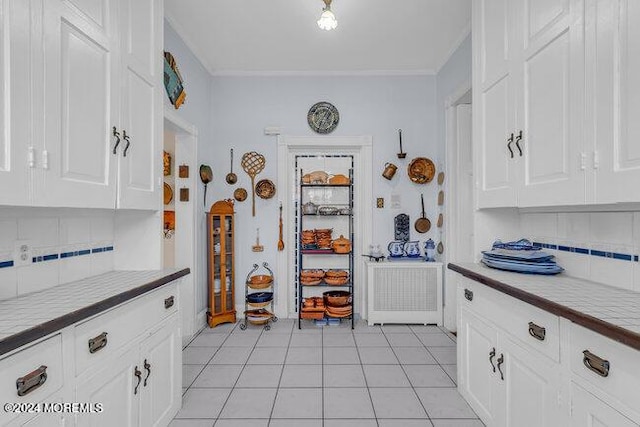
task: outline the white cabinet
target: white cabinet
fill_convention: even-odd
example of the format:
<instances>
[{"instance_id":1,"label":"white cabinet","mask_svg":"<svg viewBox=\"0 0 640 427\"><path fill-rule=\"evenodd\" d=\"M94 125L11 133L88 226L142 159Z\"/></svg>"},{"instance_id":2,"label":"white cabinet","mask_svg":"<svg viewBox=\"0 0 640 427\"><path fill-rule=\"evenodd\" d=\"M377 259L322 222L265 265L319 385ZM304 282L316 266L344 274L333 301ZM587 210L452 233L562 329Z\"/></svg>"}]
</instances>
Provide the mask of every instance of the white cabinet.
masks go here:
<instances>
[{"instance_id":1,"label":"white cabinet","mask_svg":"<svg viewBox=\"0 0 640 427\"><path fill-rule=\"evenodd\" d=\"M590 62L595 62L591 77L594 83L595 93L590 92L593 107L588 129L593 132L595 179L595 191L589 198L597 203L640 202L640 192L631 185L640 181L640 120L640 33L640 2L633 0L598 0L593 2L593 13L589 19L587 34L592 37L594 48L587 51Z\"/></svg>"},{"instance_id":2,"label":"white cabinet","mask_svg":"<svg viewBox=\"0 0 640 427\"><path fill-rule=\"evenodd\" d=\"M544 353L545 347L537 348L533 344L547 339L546 332L538 327L535 332L540 337L536 339L526 334L530 340L525 341L518 335L509 331L518 325L522 303L511 299L514 303L508 304L510 298L463 281L458 291L460 304L458 328L458 389L485 424L490 426L529 427L566 425L559 395L561 384L561 365Z\"/></svg>"},{"instance_id":3,"label":"white cabinet","mask_svg":"<svg viewBox=\"0 0 640 427\"><path fill-rule=\"evenodd\" d=\"M136 394L140 391L140 386L135 387L142 375L141 367L138 362L138 349L134 348L122 354L114 360L107 364L97 365L95 371L78 379L75 397L77 402L99 403L103 404L103 411L99 413L85 414L76 414L76 423L77 427L86 426L132 426L137 425L139 407Z\"/></svg>"},{"instance_id":4,"label":"white cabinet","mask_svg":"<svg viewBox=\"0 0 640 427\"><path fill-rule=\"evenodd\" d=\"M76 390L76 402L102 403L104 409L101 413L76 415L77 425L106 426L163 426L169 423L181 405L181 355L179 318L174 314L170 319L162 323L157 330L139 344L133 346L113 360L96 365L86 374L79 378Z\"/></svg>"},{"instance_id":5,"label":"white cabinet","mask_svg":"<svg viewBox=\"0 0 640 427\"><path fill-rule=\"evenodd\" d=\"M571 427L595 426L602 427L637 427L639 424L633 422L598 398L585 390L573 382L571 385L572 399L572 406Z\"/></svg>"},{"instance_id":6,"label":"white cabinet","mask_svg":"<svg viewBox=\"0 0 640 427\"><path fill-rule=\"evenodd\" d=\"M5 130L0 139L0 191L5 189L0 204L98 208L160 209L162 58L162 2L158 0L73 0L3 0L1 37L3 42L0 55L4 102L0 110L0 118ZM17 49L22 56L14 60L12 52ZM7 88L12 90L4 96Z\"/></svg>"},{"instance_id":7,"label":"white cabinet","mask_svg":"<svg viewBox=\"0 0 640 427\"><path fill-rule=\"evenodd\" d=\"M465 308L460 308L458 327L458 389L481 419L487 424L492 425L496 423L497 413L500 409L498 383L495 377L496 372L495 365L497 357L496 349L497 345L497 330L492 326Z\"/></svg>"},{"instance_id":8,"label":"white cabinet","mask_svg":"<svg viewBox=\"0 0 640 427\"><path fill-rule=\"evenodd\" d=\"M478 203L479 208L494 207L562 205L583 203L585 199L585 175L582 166L584 102L584 37L583 0L543 1L529 1L481 0L473 4L474 42L474 129L476 148Z\"/></svg>"}]
</instances>

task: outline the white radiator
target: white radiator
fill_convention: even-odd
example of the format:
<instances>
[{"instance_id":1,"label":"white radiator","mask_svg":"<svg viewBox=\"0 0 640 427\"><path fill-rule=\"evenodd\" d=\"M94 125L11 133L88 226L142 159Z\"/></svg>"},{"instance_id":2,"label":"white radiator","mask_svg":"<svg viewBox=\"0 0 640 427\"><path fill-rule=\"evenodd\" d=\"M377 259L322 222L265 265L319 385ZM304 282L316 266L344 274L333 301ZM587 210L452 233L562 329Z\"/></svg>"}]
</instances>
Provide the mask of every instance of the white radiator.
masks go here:
<instances>
[{"instance_id":1,"label":"white radiator","mask_svg":"<svg viewBox=\"0 0 640 427\"><path fill-rule=\"evenodd\" d=\"M383 263L367 262L368 306L368 325L389 323L442 324L442 263L431 263L415 261L392 261Z\"/></svg>"}]
</instances>

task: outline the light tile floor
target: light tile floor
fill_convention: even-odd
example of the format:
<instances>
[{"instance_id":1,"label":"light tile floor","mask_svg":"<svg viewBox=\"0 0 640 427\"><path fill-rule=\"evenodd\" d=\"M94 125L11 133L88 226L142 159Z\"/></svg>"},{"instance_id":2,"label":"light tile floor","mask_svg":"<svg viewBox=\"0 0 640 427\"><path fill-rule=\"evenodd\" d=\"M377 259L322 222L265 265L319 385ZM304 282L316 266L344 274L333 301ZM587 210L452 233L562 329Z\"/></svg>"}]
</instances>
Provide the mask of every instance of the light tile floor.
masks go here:
<instances>
[{"instance_id":1,"label":"light tile floor","mask_svg":"<svg viewBox=\"0 0 640 427\"><path fill-rule=\"evenodd\" d=\"M310 322L303 322L303 329L297 329L297 321L281 319L268 331L251 325L243 331L234 323L203 330L183 351L183 406L170 426L247 427L418 427L480 427L484 425L456 390L456 338L436 326L394 325L370 327L360 321L352 332L350 325L316 327Z\"/></svg>"}]
</instances>

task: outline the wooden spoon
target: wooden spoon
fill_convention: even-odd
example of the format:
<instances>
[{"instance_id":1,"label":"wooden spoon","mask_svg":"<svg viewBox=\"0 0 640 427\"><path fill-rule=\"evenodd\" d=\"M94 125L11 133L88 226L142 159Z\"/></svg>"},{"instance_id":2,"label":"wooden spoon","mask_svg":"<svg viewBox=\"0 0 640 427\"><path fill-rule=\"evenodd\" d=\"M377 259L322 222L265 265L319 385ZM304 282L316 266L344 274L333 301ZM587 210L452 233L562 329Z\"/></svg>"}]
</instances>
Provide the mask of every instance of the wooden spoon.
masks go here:
<instances>
[{"instance_id":1,"label":"wooden spoon","mask_svg":"<svg viewBox=\"0 0 640 427\"><path fill-rule=\"evenodd\" d=\"M283 231L282 209L282 204L280 202L279 213L279 241L278 239L277 247L278 251L282 251L284 250Z\"/></svg>"}]
</instances>

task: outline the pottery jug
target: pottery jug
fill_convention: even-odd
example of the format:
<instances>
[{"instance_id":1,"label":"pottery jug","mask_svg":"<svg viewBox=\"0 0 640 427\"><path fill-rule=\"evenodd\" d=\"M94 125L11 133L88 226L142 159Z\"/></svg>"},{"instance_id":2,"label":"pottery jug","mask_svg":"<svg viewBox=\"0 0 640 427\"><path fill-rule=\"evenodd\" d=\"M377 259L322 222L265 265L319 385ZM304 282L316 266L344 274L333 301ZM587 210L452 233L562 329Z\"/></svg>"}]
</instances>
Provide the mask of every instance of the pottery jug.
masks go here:
<instances>
[{"instance_id":1,"label":"pottery jug","mask_svg":"<svg viewBox=\"0 0 640 427\"><path fill-rule=\"evenodd\" d=\"M392 163L385 163L385 168L382 174L382 176L388 180L391 180L395 174L397 169L397 166Z\"/></svg>"},{"instance_id":2,"label":"pottery jug","mask_svg":"<svg viewBox=\"0 0 640 427\"><path fill-rule=\"evenodd\" d=\"M410 257L415 258L420 256L420 250L419 241L409 241L404 244L404 250L408 257Z\"/></svg>"},{"instance_id":3,"label":"pottery jug","mask_svg":"<svg viewBox=\"0 0 640 427\"><path fill-rule=\"evenodd\" d=\"M391 257L400 257L404 255L404 243L406 242L400 241L393 241L388 244L388 249Z\"/></svg>"},{"instance_id":4,"label":"pottery jug","mask_svg":"<svg viewBox=\"0 0 640 427\"><path fill-rule=\"evenodd\" d=\"M435 260L435 252L436 254L435 244L433 240L432 239L428 239L425 243L424 247L425 251L425 260L429 262L434 262Z\"/></svg>"}]
</instances>

